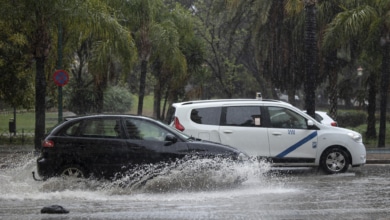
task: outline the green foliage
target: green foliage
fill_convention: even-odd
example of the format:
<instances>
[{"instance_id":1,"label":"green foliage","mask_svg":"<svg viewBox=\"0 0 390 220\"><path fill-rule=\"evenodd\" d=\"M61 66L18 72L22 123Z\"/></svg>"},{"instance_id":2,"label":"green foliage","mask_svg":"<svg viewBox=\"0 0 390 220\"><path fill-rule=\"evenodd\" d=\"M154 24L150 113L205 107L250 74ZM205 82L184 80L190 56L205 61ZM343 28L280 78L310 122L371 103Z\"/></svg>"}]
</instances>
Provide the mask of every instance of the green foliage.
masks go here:
<instances>
[{"instance_id":1,"label":"green foliage","mask_svg":"<svg viewBox=\"0 0 390 220\"><path fill-rule=\"evenodd\" d=\"M366 123L367 117L367 113L363 111L352 110L350 111L341 111L338 113L337 120L339 126L344 127L356 127Z\"/></svg>"},{"instance_id":2,"label":"green foliage","mask_svg":"<svg viewBox=\"0 0 390 220\"><path fill-rule=\"evenodd\" d=\"M18 22L10 20L0 20L0 28L2 32L0 35L0 73L1 71L0 80L0 98L12 106L16 107L31 108L33 101L33 78L30 72L28 63L30 58L28 55L28 48L26 36L18 31L21 31L13 26Z\"/></svg>"},{"instance_id":3,"label":"green foliage","mask_svg":"<svg viewBox=\"0 0 390 220\"><path fill-rule=\"evenodd\" d=\"M132 104L133 102L131 93L129 91L126 86L121 86L117 85L119 86L114 86L110 87L105 91L104 96L104 112L123 113L125 113L131 110Z\"/></svg>"},{"instance_id":4,"label":"green foliage","mask_svg":"<svg viewBox=\"0 0 390 220\"><path fill-rule=\"evenodd\" d=\"M134 92L140 88L140 61L148 62L142 73L153 78L145 80L145 100L151 91L160 96L154 106L162 106L167 98L168 104L179 99L238 97L253 97L254 92L261 91L265 97L274 98L271 92L275 89L288 90L289 94L300 90L304 81L304 36L304 3L309 1L294 0L273 1L267 0L244 1L240 0L217 0L213 1L195 0L71 0L67 1L49 0L20 0L16 1L1 1L0 9L0 100L10 105L31 108L36 101L38 112L45 111L48 99L55 107L58 89L50 79L60 56L57 43L61 36L63 40L63 68L69 71L71 80L64 90L64 106L80 114L102 111L129 111L125 106L130 106L142 97L135 97L131 103L121 104L120 108L109 102L118 102L119 95L131 96L127 91L114 88L120 81L126 81ZM331 91L346 100L355 99L358 94L362 101L367 99L366 75L379 77L382 64L381 43L386 43L389 27L387 16L389 9L388 1L375 1L369 0L347 1L328 0L309 2L316 3L317 27L317 40L320 75L315 79L320 83L331 74L336 76L332 82L342 82L336 88L318 84L317 89L327 92ZM340 113L339 120L340 126L364 123L365 117ZM364 73L359 88L350 87L356 80L356 65L364 67ZM145 106L149 115L149 103L146 99ZM63 36L59 34L59 25L63 28ZM41 78L33 79L38 72Z\"/></svg>"}]
</instances>

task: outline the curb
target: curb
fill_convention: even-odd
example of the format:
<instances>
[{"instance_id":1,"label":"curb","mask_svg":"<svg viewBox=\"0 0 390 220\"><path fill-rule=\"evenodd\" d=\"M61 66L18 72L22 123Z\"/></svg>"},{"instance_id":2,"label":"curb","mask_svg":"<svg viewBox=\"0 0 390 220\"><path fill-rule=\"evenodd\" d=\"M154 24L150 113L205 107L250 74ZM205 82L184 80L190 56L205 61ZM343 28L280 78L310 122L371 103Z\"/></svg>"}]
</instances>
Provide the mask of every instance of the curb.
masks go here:
<instances>
[{"instance_id":1,"label":"curb","mask_svg":"<svg viewBox=\"0 0 390 220\"><path fill-rule=\"evenodd\" d=\"M390 159L368 159L370 160L366 160L366 164L390 164Z\"/></svg>"}]
</instances>

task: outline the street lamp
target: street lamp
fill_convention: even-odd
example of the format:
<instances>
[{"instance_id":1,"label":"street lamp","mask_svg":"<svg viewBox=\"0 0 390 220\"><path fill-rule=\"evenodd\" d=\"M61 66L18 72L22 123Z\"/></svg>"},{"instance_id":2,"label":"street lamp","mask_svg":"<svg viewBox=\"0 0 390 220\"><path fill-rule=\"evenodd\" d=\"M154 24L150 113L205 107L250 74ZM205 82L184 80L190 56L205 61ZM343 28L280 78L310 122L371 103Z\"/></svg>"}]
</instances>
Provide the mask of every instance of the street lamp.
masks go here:
<instances>
[{"instance_id":1,"label":"street lamp","mask_svg":"<svg viewBox=\"0 0 390 220\"><path fill-rule=\"evenodd\" d=\"M363 74L363 69L360 65L357 69L357 73L358 77L361 77Z\"/></svg>"},{"instance_id":2,"label":"street lamp","mask_svg":"<svg viewBox=\"0 0 390 220\"><path fill-rule=\"evenodd\" d=\"M361 82L362 78L361 80L363 73L363 69L360 65L357 69L358 83L358 89L359 87L358 93L358 97L359 105L360 107L362 103L362 99L361 101L359 97L360 95L359 96L360 92Z\"/></svg>"}]
</instances>

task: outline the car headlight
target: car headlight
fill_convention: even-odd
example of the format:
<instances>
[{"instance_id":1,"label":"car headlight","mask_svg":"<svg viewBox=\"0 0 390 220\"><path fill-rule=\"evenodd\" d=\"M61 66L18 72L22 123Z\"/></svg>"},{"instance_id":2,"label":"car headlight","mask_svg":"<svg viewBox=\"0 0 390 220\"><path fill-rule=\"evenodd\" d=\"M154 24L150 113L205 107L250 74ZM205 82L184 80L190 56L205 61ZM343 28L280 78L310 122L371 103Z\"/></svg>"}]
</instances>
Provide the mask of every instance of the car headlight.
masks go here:
<instances>
[{"instance_id":1,"label":"car headlight","mask_svg":"<svg viewBox=\"0 0 390 220\"><path fill-rule=\"evenodd\" d=\"M356 142L361 143L362 141L362 135L358 133L354 133L350 132L349 134L348 132L348 136L349 136Z\"/></svg>"}]
</instances>

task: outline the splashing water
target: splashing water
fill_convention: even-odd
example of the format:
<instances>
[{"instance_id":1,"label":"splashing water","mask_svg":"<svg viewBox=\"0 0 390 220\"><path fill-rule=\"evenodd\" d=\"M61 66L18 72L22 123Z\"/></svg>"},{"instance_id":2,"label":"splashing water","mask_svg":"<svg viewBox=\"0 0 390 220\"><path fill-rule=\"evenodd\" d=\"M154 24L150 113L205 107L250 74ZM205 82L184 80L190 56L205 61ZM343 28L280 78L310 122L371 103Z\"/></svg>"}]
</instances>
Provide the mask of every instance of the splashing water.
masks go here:
<instances>
[{"instance_id":1,"label":"splashing water","mask_svg":"<svg viewBox=\"0 0 390 220\"><path fill-rule=\"evenodd\" d=\"M268 176L264 174L270 170L270 164L263 161L251 160L243 162L239 162L224 158L200 159L195 157L187 158L169 163L149 164L135 167L111 180L100 180L92 178L86 179L79 179L56 177L42 182L33 180L31 173L36 170L36 156L32 153L18 155L6 160L2 161L0 172L0 199L14 199L18 200L29 199L60 199L66 197L76 198L79 197L96 199L96 193L101 193L106 196L133 195L147 193L169 193L182 192L182 193L230 189L239 187L244 183L256 181L256 184L261 183L266 184Z\"/></svg>"},{"instance_id":2,"label":"splashing water","mask_svg":"<svg viewBox=\"0 0 390 220\"><path fill-rule=\"evenodd\" d=\"M186 158L170 163L149 164L140 166L129 170L111 183L105 186L108 188L121 189L117 193L133 192L137 191L146 192L160 192L213 190L232 187L236 186L247 180L251 176L259 175L269 170L269 164L262 162L246 161L248 162L238 162L223 158L202 159L195 157ZM120 186L119 188L115 186Z\"/></svg>"}]
</instances>

